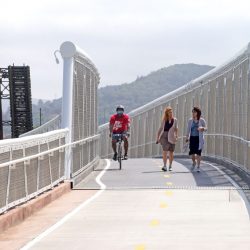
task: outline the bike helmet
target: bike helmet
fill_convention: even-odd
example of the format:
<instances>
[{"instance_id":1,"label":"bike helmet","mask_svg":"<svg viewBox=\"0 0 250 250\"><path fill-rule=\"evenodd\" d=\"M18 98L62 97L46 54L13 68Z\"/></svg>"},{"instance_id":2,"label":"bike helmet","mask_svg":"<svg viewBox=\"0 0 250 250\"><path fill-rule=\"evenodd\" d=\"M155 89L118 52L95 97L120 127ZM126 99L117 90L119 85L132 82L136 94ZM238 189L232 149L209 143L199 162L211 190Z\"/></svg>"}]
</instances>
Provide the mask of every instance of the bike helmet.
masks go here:
<instances>
[{"instance_id":1,"label":"bike helmet","mask_svg":"<svg viewBox=\"0 0 250 250\"><path fill-rule=\"evenodd\" d=\"M124 111L124 106L123 105L119 105L118 107L117 105L116 111L120 110Z\"/></svg>"}]
</instances>

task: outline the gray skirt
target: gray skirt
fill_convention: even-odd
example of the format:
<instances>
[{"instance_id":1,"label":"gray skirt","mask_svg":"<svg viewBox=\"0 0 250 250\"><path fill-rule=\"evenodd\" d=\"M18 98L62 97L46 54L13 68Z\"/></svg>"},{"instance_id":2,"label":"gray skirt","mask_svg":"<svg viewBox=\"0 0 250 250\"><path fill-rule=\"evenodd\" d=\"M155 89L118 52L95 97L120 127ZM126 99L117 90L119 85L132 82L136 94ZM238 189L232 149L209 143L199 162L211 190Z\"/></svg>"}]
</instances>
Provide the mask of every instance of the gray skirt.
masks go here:
<instances>
[{"instance_id":1,"label":"gray skirt","mask_svg":"<svg viewBox=\"0 0 250 250\"><path fill-rule=\"evenodd\" d=\"M160 142L162 146L163 151L167 151L174 152L175 148L175 144L170 143L168 140L168 132L166 131L165 130L161 136L160 141Z\"/></svg>"}]
</instances>

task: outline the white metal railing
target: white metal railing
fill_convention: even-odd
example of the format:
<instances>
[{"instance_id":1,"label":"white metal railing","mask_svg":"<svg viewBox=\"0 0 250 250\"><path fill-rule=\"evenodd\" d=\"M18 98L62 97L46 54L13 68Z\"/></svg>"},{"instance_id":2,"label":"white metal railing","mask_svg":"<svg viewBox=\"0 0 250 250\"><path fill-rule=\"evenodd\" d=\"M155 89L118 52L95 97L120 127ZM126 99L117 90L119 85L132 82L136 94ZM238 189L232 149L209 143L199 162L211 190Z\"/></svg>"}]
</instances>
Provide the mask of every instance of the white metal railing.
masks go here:
<instances>
[{"instance_id":1,"label":"white metal railing","mask_svg":"<svg viewBox=\"0 0 250 250\"><path fill-rule=\"evenodd\" d=\"M187 122L191 115L192 106L197 106L201 107L203 117L207 120L208 131L206 135L204 154L216 158L235 163L241 168L249 172L250 170L250 72L249 62L250 50L250 44L249 44L235 56L222 65L214 69L202 76L191 81L182 87L159 98L129 113L131 120L131 136L129 140L130 146L130 157L149 157L161 155L161 147L155 144L156 134L159 127L164 108L169 105L173 108L174 114L178 120L179 132L180 138L176 145L176 154L182 154L182 149L185 142L184 137L186 134ZM101 136L100 145L101 153L101 157L109 157L113 154L110 144L108 124L103 124L99 129Z\"/></svg>"},{"instance_id":2,"label":"white metal railing","mask_svg":"<svg viewBox=\"0 0 250 250\"><path fill-rule=\"evenodd\" d=\"M7 161L0 164L1 181L0 188L0 214L7 210L34 197L47 190L52 188L60 182L66 179L64 165L64 161L65 153L67 150L71 152L77 148L81 150L84 145L87 147L97 147L95 152L98 152L98 142L100 135L97 135L66 144L65 139L68 133L67 129L50 132L39 136L24 137L27 140L13 139L3 145L5 146L0 145L0 159L4 159ZM92 159L88 149L82 156L86 161L81 162L81 170L79 167L79 172L99 159L98 154L93 154ZM72 175L78 174L77 172ZM6 157L7 154L10 157Z\"/></svg>"},{"instance_id":3,"label":"white metal railing","mask_svg":"<svg viewBox=\"0 0 250 250\"><path fill-rule=\"evenodd\" d=\"M64 166L64 151L60 151L60 146L64 146L68 130L58 130L56 131L50 132L40 135L30 136L22 138L4 140L0 142L0 176L1 180L0 185L0 214L10 208L26 201L51 188L60 182L65 179Z\"/></svg>"},{"instance_id":4,"label":"white metal railing","mask_svg":"<svg viewBox=\"0 0 250 250\"><path fill-rule=\"evenodd\" d=\"M19 138L32 135L45 133L51 131L56 130L61 128L61 115L58 115L54 117L54 118L40 126L30 131L19 136Z\"/></svg>"}]
</instances>

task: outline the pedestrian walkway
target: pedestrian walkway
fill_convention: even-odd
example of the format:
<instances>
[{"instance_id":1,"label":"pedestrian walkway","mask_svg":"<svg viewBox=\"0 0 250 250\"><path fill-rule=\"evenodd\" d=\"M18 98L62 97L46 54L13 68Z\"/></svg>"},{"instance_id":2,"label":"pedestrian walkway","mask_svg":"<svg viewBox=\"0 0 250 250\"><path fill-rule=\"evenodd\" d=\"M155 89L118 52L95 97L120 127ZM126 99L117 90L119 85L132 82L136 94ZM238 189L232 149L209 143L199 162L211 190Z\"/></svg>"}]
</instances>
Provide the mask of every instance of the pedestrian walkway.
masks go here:
<instances>
[{"instance_id":1,"label":"pedestrian walkway","mask_svg":"<svg viewBox=\"0 0 250 250\"><path fill-rule=\"evenodd\" d=\"M174 162L172 172L161 172L161 159L132 159L123 162L123 170L118 170L117 162L112 162L109 167L97 169L83 182L76 187L83 190L100 189L100 184L103 189L98 191L88 200L84 202L76 209L22 249L75 249L94 250L98 249L111 250L125 250L130 249L137 250L190 249L249 249L250 241L250 226L248 213L243 199L228 178L211 165L203 163L201 173L190 172L191 165L189 160L180 159Z\"/></svg>"},{"instance_id":2,"label":"pedestrian walkway","mask_svg":"<svg viewBox=\"0 0 250 250\"><path fill-rule=\"evenodd\" d=\"M202 169L200 173L195 171L197 170L191 171L191 161L188 159L179 159L173 163L173 171L164 172L161 170L162 166L162 159L131 159L128 161L123 161L123 170L118 170L118 163L113 161L110 167L102 178L102 182L106 185L106 189L133 189L138 188L142 189L146 188L151 189L164 188L191 188L193 189L205 187L218 188L233 188L232 183L221 173L217 169L210 165L203 163L201 167ZM101 187L95 182L95 178L104 168L103 166L95 171L84 181L75 187L77 189L98 189Z\"/></svg>"}]
</instances>

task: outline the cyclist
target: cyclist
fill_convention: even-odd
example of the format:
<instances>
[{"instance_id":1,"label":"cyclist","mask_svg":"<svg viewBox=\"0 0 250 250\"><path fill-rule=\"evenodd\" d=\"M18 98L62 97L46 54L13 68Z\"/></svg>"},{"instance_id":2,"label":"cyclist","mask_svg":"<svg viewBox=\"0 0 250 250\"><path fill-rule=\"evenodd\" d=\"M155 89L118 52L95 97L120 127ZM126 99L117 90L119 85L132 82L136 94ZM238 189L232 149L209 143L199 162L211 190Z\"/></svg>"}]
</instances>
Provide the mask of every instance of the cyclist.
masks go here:
<instances>
[{"instance_id":1,"label":"cyclist","mask_svg":"<svg viewBox=\"0 0 250 250\"><path fill-rule=\"evenodd\" d=\"M113 160L117 160L117 146L116 148L117 141L114 135L117 134L121 134L123 135L124 145L124 149L125 153L124 156L124 160L127 160L128 158L127 154L129 145L128 146L128 141L130 126L130 119L128 115L124 113L124 108L122 105L118 105L116 109L116 114L112 115L110 118L109 129L110 127L110 138L112 135L112 146L114 153Z\"/></svg>"}]
</instances>

